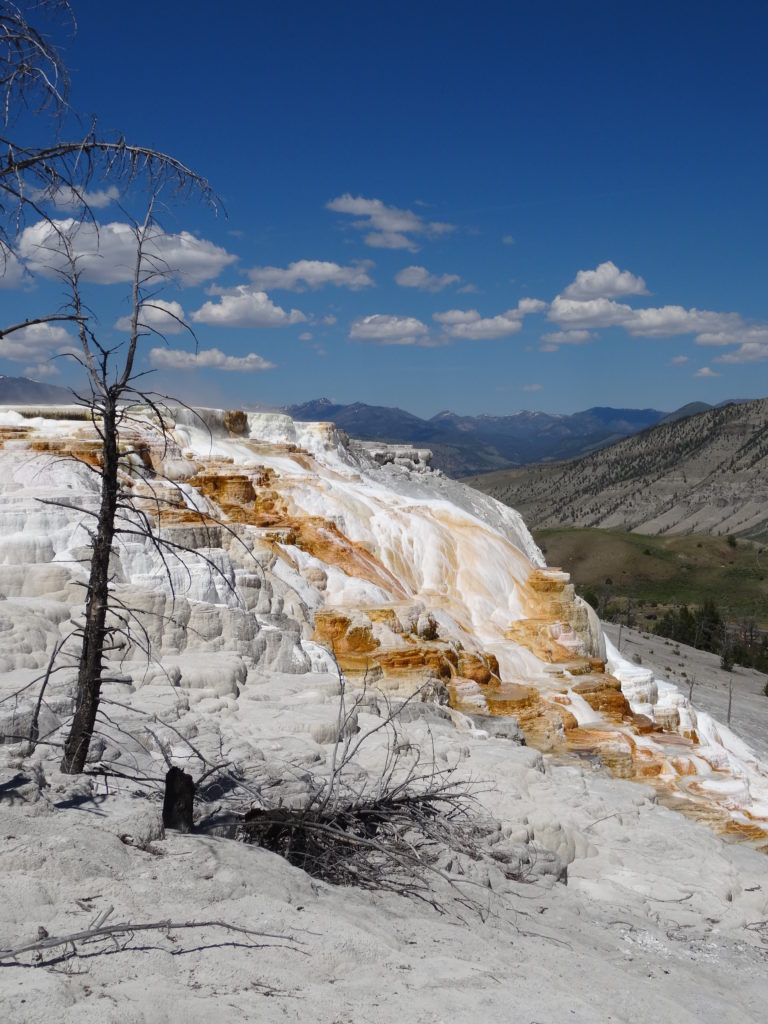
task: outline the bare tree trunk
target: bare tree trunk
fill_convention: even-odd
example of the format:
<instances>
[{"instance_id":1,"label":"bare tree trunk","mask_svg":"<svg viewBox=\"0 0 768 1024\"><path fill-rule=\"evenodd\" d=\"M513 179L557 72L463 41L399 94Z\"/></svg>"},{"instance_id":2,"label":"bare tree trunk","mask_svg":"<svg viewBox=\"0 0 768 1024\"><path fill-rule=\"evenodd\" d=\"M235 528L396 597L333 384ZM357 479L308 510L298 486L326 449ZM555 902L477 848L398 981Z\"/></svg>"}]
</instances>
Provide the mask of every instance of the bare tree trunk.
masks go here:
<instances>
[{"instance_id":1,"label":"bare tree trunk","mask_svg":"<svg viewBox=\"0 0 768 1024\"><path fill-rule=\"evenodd\" d=\"M94 728L100 695L106 617L108 606L109 564L115 530L115 519L118 497L118 450L116 401L112 394L107 394L103 401L101 499L96 536L94 540L86 603L83 643L79 666L75 713L65 745L61 768L63 773L76 774L83 770Z\"/></svg>"},{"instance_id":2,"label":"bare tree trunk","mask_svg":"<svg viewBox=\"0 0 768 1024\"><path fill-rule=\"evenodd\" d=\"M195 784L191 775L172 765L166 775L163 811L163 827L177 829L185 834L193 830L193 815L195 791Z\"/></svg>"}]
</instances>

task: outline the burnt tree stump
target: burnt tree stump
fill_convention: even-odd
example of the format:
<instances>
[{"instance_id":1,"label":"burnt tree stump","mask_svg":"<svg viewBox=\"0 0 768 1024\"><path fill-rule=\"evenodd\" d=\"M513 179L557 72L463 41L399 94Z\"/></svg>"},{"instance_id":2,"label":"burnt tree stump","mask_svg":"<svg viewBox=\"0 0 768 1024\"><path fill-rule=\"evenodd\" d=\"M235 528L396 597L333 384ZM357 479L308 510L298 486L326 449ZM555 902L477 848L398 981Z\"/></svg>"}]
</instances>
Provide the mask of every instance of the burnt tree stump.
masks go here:
<instances>
[{"instance_id":1,"label":"burnt tree stump","mask_svg":"<svg viewBox=\"0 0 768 1024\"><path fill-rule=\"evenodd\" d=\"M166 775L163 811L163 827L174 829L184 833L190 833L193 828L193 808L195 792L195 784L192 777L177 767L171 767Z\"/></svg>"}]
</instances>

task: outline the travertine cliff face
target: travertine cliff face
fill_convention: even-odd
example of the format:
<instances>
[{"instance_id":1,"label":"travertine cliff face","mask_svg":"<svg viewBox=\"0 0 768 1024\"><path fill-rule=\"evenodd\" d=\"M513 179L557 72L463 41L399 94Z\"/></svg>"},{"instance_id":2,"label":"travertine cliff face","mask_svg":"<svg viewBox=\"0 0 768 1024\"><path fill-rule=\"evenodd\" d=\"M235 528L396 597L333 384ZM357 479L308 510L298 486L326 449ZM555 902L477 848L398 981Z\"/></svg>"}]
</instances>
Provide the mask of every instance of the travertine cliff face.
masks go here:
<instances>
[{"instance_id":1,"label":"travertine cliff face","mask_svg":"<svg viewBox=\"0 0 768 1024\"><path fill-rule=\"evenodd\" d=\"M114 555L114 591L152 647L149 661L136 638L126 643L109 672L140 698L159 700L167 683L197 702L212 699L231 711L256 678L342 671L349 682L398 697L416 695L449 707L458 728L498 735L501 720L515 718L529 744L558 757L605 763L619 777L649 780L672 806L680 806L720 827L761 841L768 818L768 774L730 732L696 711L676 689L624 661L608 646L590 609L575 597L567 575L546 565L517 512L429 470L423 452L352 445L329 424L298 424L281 415L204 411L205 430L197 417L179 409L170 442L161 444L149 416L122 439L133 451L123 482L163 536L180 547L164 564L150 541L132 534L121 538ZM98 449L90 424L61 410L52 418L0 411L0 572L3 691L25 685L41 668L80 612L88 553L88 511L96 508ZM49 729L65 721L71 704L72 669L63 669L52 688ZM0 731L16 735L22 710L0 719Z\"/></svg>"}]
</instances>

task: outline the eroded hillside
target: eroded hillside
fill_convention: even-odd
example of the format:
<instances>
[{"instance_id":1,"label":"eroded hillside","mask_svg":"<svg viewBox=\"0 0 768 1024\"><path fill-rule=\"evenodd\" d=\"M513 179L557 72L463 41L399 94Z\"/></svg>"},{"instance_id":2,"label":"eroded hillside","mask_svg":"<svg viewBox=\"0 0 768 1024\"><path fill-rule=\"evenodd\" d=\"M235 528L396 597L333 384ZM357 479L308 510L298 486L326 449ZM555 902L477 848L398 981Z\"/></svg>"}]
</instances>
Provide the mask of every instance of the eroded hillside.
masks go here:
<instances>
[{"instance_id":1,"label":"eroded hillside","mask_svg":"<svg viewBox=\"0 0 768 1024\"><path fill-rule=\"evenodd\" d=\"M762 539L768 534L768 398L713 409L679 421L665 423L588 456L575 460L494 473L472 478L467 482L519 510L531 528L577 526L625 529L647 534L690 533L735 534Z\"/></svg>"}]
</instances>

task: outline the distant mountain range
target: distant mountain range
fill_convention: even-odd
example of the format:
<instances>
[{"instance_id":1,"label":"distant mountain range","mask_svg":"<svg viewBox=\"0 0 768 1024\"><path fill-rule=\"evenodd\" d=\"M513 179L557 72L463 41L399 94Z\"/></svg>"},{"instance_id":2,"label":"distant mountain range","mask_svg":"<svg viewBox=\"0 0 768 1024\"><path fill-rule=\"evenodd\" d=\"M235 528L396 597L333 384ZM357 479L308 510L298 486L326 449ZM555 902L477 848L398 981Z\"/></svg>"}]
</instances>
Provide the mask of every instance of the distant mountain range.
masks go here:
<instances>
[{"instance_id":1,"label":"distant mountain range","mask_svg":"<svg viewBox=\"0 0 768 1024\"><path fill-rule=\"evenodd\" d=\"M713 407L686 418L671 417L652 428L589 455L566 462L546 464L495 472L466 481L520 511L531 529L569 526L627 530L648 534L685 533L735 534L768 540L768 398Z\"/></svg>"},{"instance_id":2,"label":"distant mountain range","mask_svg":"<svg viewBox=\"0 0 768 1024\"><path fill-rule=\"evenodd\" d=\"M609 407L596 407L572 414L552 414L534 411L522 411L503 416L462 416L446 410L426 420L399 408L354 403L346 405L334 403L324 398L286 407L282 411L301 421L330 421L354 438L427 447L433 451L433 465L453 477L466 477L493 471L570 459L601 449L660 424L671 423L712 407L702 403L692 403L672 413L651 409L616 409ZM74 398L68 389L24 378L0 375L0 405L36 405L71 404Z\"/></svg>"},{"instance_id":3,"label":"distant mountain range","mask_svg":"<svg viewBox=\"0 0 768 1024\"><path fill-rule=\"evenodd\" d=\"M74 400L71 391L65 388L36 381L23 377L11 377L0 375L0 405L44 405L71 404Z\"/></svg>"},{"instance_id":4,"label":"distant mountain range","mask_svg":"<svg viewBox=\"0 0 768 1024\"><path fill-rule=\"evenodd\" d=\"M335 404L327 399L321 399L286 407L282 410L299 421L330 421L354 438L415 445L433 449L433 465L453 476L460 477L495 469L580 455L641 431L663 420L668 414L654 409L633 410L597 407L573 414L556 415L540 412L523 411L504 416L461 416L449 411L441 412L429 419L424 419L400 409L355 403L348 405Z\"/></svg>"}]
</instances>

